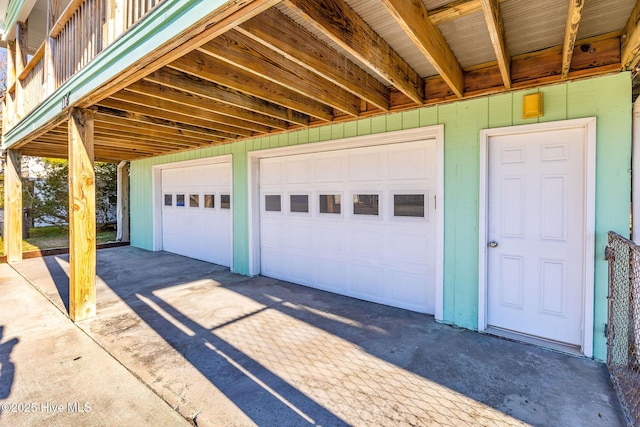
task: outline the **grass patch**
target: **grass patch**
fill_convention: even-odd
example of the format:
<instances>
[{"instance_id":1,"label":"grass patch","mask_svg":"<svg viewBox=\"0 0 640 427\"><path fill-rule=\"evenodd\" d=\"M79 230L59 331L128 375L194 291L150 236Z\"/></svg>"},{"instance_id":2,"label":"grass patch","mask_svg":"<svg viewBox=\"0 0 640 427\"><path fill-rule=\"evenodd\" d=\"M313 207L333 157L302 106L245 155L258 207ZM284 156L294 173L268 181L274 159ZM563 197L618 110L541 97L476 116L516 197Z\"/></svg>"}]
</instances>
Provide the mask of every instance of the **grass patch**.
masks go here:
<instances>
[{"instance_id":1,"label":"grass patch","mask_svg":"<svg viewBox=\"0 0 640 427\"><path fill-rule=\"evenodd\" d=\"M23 252L45 249L69 248L69 231L57 227L51 226L49 227L43 227L31 228L29 231L29 238L23 240ZM116 231L110 230L105 231L97 231L96 240L98 244L110 242L114 242L116 238ZM2 238L0 238L0 255L4 255L4 243Z\"/></svg>"}]
</instances>

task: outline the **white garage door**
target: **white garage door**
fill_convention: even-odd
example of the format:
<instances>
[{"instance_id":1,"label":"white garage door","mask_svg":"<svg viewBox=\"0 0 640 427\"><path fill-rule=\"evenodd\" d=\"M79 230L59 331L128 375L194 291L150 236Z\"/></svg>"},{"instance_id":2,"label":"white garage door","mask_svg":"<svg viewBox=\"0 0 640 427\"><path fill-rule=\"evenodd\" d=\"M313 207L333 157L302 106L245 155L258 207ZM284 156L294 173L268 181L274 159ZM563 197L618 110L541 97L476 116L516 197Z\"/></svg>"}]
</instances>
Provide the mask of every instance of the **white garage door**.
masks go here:
<instances>
[{"instance_id":1,"label":"white garage door","mask_svg":"<svg viewBox=\"0 0 640 427\"><path fill-rule=\"evenodd\" d=\"M162 170L162 228L163 250L229 267L231 263L231 163L220 163Z\"/></svg>"},{"instance_id":2,"label":"white garage door","mask_svg":"<svg viewBox=\"0 0 640 427\"><path fill-rule=\"evenodd\" d=\"M436 194L438 183L436 141L430 140L260 159L260 227L261 271L264 275L358 298L426 313L434 313L437 247Z\"/></svg>"}]
</instances>

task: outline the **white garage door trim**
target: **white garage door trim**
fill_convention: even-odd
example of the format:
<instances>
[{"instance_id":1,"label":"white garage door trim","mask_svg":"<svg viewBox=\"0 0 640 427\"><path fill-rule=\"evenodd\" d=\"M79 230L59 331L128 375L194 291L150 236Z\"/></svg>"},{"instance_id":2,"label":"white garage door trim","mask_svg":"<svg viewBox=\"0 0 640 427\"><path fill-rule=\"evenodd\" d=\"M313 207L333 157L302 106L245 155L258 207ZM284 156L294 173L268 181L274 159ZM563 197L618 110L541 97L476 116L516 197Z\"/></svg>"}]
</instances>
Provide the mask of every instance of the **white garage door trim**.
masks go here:
<instances>
[{"instance_id":1,"label":"white garage door trim","mask_svg":"<svg viewBox=\"0 0 640 427\"><path fill-rule=\"evenodd\" d=\"M437 235L436 248L435 319L443 320L443 267L444 259L443 255L444 239L444 125L438 125L429 127L335 140L256 151L248 152L249 218L249 271L251 275L260 275L260 196L259 169L260 159L298 154L305 154L335 150L401 143L426 140L433 140L436 144L436 151L438 208L436 212Z\"/></svg>"},{"instance_id":2,"label":"white garage door trim","mask_svg":"<svg viewBox=\"0 0 640 427\"><path fill-rule=\"evenodd\" d=\"M585 203L584 222L586 231L583 257L585 285L584 292L582 328L582 353L588 357L592 357L593 341L594 277L595 231L595 181L596 159L596 118L587 118L545 123L482 130L480 137L480 171L479 248L479 288L478 331L487 331L488 286L487 281L488 270L487 266L488 258L487 250L488 234L488 187L489 141L491 137L536 132L550 130L573 129L583 129L586 141L585 178Z\"/></svg>"},{"instance_id":3,"label":"white garage door trim","mask_svg":"<svg viewBox=\"0 0 640 427\"><path fill-rule=\"evenodd\" d=\"M215 157L156 165L152 167L152 183L153 205L152 216L153 238L152 251L163 251L163 246L162 208L163 193L162 195L162 171L168 169L172 169L210 165L224 163L228 163L232 164L232 154ZM233 269L233 214L231 214L231 248L230 246L231 265ZM231 212L234 208L233 191L231 191ZM233 188L233 173L230 178L231 180L231 188Z\"/></svg>"}]
</instances>

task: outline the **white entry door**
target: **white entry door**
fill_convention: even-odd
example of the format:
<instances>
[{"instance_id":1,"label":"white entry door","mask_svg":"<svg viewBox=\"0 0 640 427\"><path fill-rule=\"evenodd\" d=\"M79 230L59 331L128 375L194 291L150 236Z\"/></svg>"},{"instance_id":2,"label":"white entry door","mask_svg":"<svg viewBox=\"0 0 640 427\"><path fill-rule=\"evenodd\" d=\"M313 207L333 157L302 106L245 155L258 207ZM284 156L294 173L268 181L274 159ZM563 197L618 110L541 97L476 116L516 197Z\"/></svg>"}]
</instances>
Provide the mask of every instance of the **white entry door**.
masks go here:
<instances>
[{"instance_id":1,"label":"white entry door","mask_svg":"<svg viewBox=\"0 0 640 427\"><path fill-rule=\"evenodd\" d=\"M580 348L583 340L586 243L587 145L585 128L566 128L488 136L487 256L487 326L511 332Z\"/></svg>"},{"instance_id":2,"label":"white entry door","mask_svg":"<svg viewBox=\"0 0 640 427\"><path fill-rule=\"evenodd\" d=\"M231 162L168 168L162 170L162 234L163 250L193 258L230 267L231 260Z\"/></svg>"}]
</instances>

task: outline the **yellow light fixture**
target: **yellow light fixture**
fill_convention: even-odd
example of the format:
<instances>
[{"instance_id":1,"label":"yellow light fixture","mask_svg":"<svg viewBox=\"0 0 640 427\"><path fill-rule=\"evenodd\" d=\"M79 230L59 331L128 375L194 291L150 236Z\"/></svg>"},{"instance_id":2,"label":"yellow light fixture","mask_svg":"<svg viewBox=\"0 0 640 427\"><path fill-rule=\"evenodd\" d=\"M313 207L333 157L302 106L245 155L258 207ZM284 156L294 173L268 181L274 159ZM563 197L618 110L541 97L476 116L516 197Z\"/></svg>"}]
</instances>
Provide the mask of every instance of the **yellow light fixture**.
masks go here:
<instances>
[{"instance_id":1,"label":"yellow light fixture","mask_svg":"<svg viewBox=\"0 0 640 427\"><path fill-rule=\"evenodd\" d=\"M522 115L523 119L535 118L543 116L543 93L534 93L523 96L523 113Z\"/></svg>"}]
</instances>

